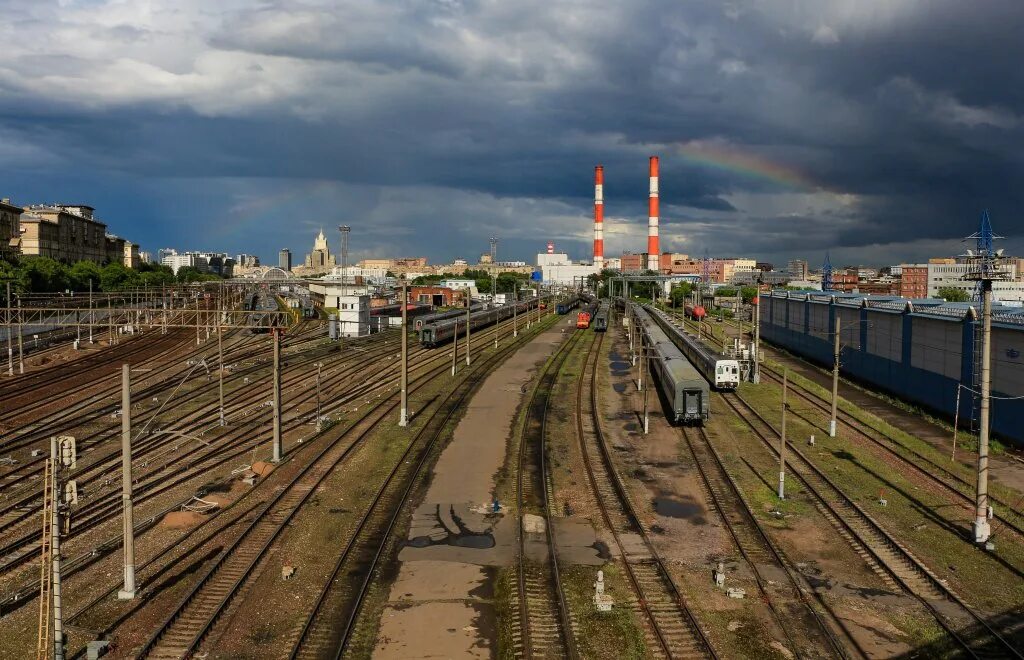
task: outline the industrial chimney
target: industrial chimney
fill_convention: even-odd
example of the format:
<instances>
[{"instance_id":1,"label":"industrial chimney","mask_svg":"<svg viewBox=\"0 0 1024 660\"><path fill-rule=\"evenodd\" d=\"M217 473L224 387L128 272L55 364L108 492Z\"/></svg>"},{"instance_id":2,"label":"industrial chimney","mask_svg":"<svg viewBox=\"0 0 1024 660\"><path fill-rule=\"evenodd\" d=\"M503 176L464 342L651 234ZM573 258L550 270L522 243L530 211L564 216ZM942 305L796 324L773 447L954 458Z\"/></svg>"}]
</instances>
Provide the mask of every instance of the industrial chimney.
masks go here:
<instances>
[{"instance_id":1,"label":"industrial chimney","mask_svg":"<svg viewBox=\"0 0 1024 660\"><path fill-rule=\"evenodd\" d=\"M651 156L649 163L649 215L647 257L647 269L658 272L660 252L659 239L659 193L658 156Z\"/></svg>"},{"instance_id":2,"label":"industrial chimney","mask_svg":"<svg viewBox=\"0 0 1024 660\"><path fill-rule=\"evenodd\" d=\"M594 255L593 262L595 267L602 270L604 260L603 251L603 166L599 165L595 167L594 226Z\"/></svg>"},{"instance_id":3,"label":"industrial chimney","mask_svg":"<svg viewBox=\"0 0 1024 660\"><path fill-rule=\"evenodd\" d=\"M547 254L551 255L554 254L554 243L552 242L548 242L547 245Z\"/></svg>"}]
</instances>

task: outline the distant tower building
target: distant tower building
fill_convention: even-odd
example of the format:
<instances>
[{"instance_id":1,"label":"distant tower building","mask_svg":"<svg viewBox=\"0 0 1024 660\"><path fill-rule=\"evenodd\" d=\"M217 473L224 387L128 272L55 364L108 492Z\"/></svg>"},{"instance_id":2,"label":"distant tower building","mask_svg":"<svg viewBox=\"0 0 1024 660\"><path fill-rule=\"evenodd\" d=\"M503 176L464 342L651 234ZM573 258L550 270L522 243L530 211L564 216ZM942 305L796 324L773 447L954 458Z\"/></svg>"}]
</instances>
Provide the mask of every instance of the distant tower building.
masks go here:
<instances>
[{"instance_id":1,"label":"distant tower building","mask_svg":"<svg viewBox=\"0 0 1024 660\"><path fill-rule=\"evenodd\" d=\"M289 248L284 248L279 251L279 268L286 271L291 271L292 267L292 256Z\"/></svg>"},{"instance_id":2,"label":"distant tower building","mask_svg":"<svg viewBox=\"0 0 1024 660\"><path fill-rule=\"evenodd\" d=\"M787 270L789 275L795 280L806 281L809 275L809 266L807 262L808 261L796 259L788 262Z\"/></svg>"},{"instance_id":3,"label":"distant tower building","mask_svg":"<svg viewBox=\"0 0 1024 660\"><path fill-rule=\"evenodd\" d=\"M306 268L321 272L328 271L336 265L335 256L331 254L326 237L321 229L315 240L312 252L307 255L304 264Z\"/></svg>"}]
</instances>

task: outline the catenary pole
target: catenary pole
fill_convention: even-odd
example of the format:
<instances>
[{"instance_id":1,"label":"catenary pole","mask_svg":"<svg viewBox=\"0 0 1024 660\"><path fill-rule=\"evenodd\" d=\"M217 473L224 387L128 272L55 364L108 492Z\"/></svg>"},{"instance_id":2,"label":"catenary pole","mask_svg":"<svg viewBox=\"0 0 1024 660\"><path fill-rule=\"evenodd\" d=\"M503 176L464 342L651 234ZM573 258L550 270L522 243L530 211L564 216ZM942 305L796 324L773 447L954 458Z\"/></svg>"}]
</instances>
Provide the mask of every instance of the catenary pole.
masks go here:
<instances>
[{"instance_id":1,"label":"catenary pole","mask_svg":"<svg viewBox=\"0 0 1024 660\"><path fill-rule=\"evenodd\" d=\"M982 328L980 396L978 466L976 500L976 516L973 528L975 542L981 544L987 543L991 532L989 520L990 510L987 494L990 412L991 376L991 330L992 308L992 279L983 279L982 284Z\"/></svg>"},{"instance_id":2,"label":"catenary pole","mask_svg":"<svg viewBox=\"0 0 1024 660\"><path fill-rule=\"evenodd\" d=\"M466 356L465 358L467 367L471 364L471 330L470 326L471 316L471 299L470 290L467 288L466 295Z\"/></svg>"},{"instance_id":3,"label":"catenary pole","mask_svg":"<svg viewBox=\"0 0 1024 660\"><path fill-rule=\"evenodd\" d=\"M280 332L276 328L271 330L273 345L273 436L272 459L273 463L279 463L282 457L281 418L281 376L280 353Z\"/></svg>"},{"instance_id":4,"label":"catenary pole","mask_svg":"<svg viewBox=\"0 0 1024 660\"><path fill-rule=\"evenodd\" d=\"M780 440L779 450L780 466L778 488L778 495L780 499L785 499L785 459L786 437L786 426L788 383L788 369L785 369L783 379L782 410L782 418Z\"/></svg>"},{"instance_id":5,"label":"catenary pole","mask_svg":"<svg viewBox=\"0 0 1024 660\"><path fill-rule=\"evenodd\" d=\"M6 301L7 333L8 355L8 376L14 376L13 359L13 332L14 328L12 322L13 311L11 305L11 283L7 281L6 290L7 294Z\"/></svg>"},{"instance_id":6,"label":"catenary pole","mask_svg":"<svg viewBox=\"0 0 1024 660\"><path fill-rule=\"evenodd\" d=\"M53 465L53 491L52 495L53 509L51 520L51 567L52 573L51 582L52 604L54 632L54 660L63 660L65 647L63 629L61 579L61 562L60 545L61 521L64 498L62 481L58 475L63 469L63 462L57 436L51 436L51 458Z\"/></svg>"},{"instance_id":7,"label":"catenary pole","mask_svg":"<svg viewBox=\"0 0 1024 660\"><path fill-rule=\"evenodd\" d=\"M402 293L401 298L401 303L402 307L401 312L402 323L401 328L401 368L400 381L401 397L399 426L404 427L408 425L408 402L407 398L408 376L408 329L407 325L408 303L408 299L406 281L403 273L401 288Z\"/></svg>"},{"instance_id":8,"label":"catenary pole","mask_svg":"<svg viewBox=\"0 0 1024 660\"><path fill-rule=\"evenodd\" d=\"M122 432L122 494L123 516L123 554L124 558L123 575L123 589L118 592L118 600L128 600L136 597L134 538L131 451L131 434L132 430L131 415L130 368L126 362L122 367L122 400L121 404Z\"/></svg>"},{"instance_id":9,"label":"catenary pole","mask_svg":"<svg viewBox=\"0 0 1024 660\"><path fill-rule=\"evenodd\" d=\"M831 415L829 425L829 437L836 437L838 398L839 370L840 366L840 352L841 348L840 341L840 326L841 318L836 308L835 317L835 325L833 355L834 359L832 379L831 410Z\"/></svg>"}]
</instances>

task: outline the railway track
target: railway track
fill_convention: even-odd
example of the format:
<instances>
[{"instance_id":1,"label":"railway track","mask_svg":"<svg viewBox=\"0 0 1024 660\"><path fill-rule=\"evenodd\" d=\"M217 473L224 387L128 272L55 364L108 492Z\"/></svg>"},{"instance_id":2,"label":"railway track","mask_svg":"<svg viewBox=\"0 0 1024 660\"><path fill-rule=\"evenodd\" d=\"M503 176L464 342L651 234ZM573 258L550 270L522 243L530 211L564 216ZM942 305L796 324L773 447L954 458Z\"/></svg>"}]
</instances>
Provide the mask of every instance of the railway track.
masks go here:
<instances>
[{"instance_id":1,"label":"railway track","mask_svg":"<svg viewBox=\"0 0 1024 660\"><path fill-rule=\"evenodd\" d=\"M965 653L975 658L1022 658L1019 648L1005 638L892 536L855 502L851 499L821 470L791 443L787 443L787 461L791 469L804 484L824 516L885 581L917 598ZM722 395L729 408L746 424L774 455L778 455L775 443L781 436L769 422L737 393Z\"/></svg>"},{"instance_id":2,"label":"railway track","mask_svg":"<svg viewBox=\"0 0 1024 660\"><path fill-rule=\"evenodd\" d=\"M239 537L222 551L152 636L146 641L137 657L166 658L183 658L198 647L242 591L252 583L250 579L269 548L321 482L361 445L372 429L394 410L398 403L396 394L392 394L378 405L369 407L351 427L328 441L305 466L260 509ZM445 373L448 368L446 356L441 352L433 359L441 365L429 367L410 381L410 389L415 388ZM350 629L383 545L394 523L392 518L365 573L364 583L358 594L349 622ZM379 497L370 508L371 513L380 501ZM395 469L401 470L404 460ZM354 435L350 442L342 441ZM306 639L315 639L307 633ZM412 487L413 478L407 486Z\"/></svg>"},{"instance_id":3,"label":"railway track","mask_svg":"<svg viewBox=\"0 0 1024 660\"><path fill-rule=\"evenodd\" d=\"M520 339L474 364L472 374L446 395L417 433L378 490L370 504L348 535L349 540L334 566L329 578L324 584L310 613L292 634L290 659L311 658L340 658L348 650L373 578L377 574L388 543L403 510L402 504L409 501L413 489L425 473L425 468L436 456L434 449L455 415L481 382L492 370L537 333L524 331Z\"/></svg>"},{"instance_id":4,"label":"railway track","mask_svg":"<svg viewBox=\"0 0 1024 660\"><path fill-rule=\"evenodd\" d=\"M137 506L213 470L219 466L230 464L246 455L254 446L264 443L258 436L255 442L245 442L253 430L263 423L262 418L269 415L269 411L260 411L258 419L243 425L231 425L227 434L213 441L197 456L189 457L189 467L181 473L167 472L183 458L165 462L159 469L139 470L135 480L135 501ZM76 523L72 530L76 535L120 515L121 511L119 489L114 483L100 496L94 494L84 507L76 512ZM0 548L1 568L8 570L35 557L39 547L38 532L29 529L26 534L7 542ZM345 366L325 384L345 384L371 364L379 363L381 352L365 354L359 362ZM352 388L345 396L334 401L326 410L347 404L380 389L380 385L375 382ZM181 502L175 501L171 506L140 522L136 529L141 532L148 529L166 513L177 508ZM16 602L20 605L25 589L20 589L6 601L0 602L0 610ZM120 467L120 454L118 449L112 453L104 469L115 470ZM300 414L284 421L286 430L294 429L305 422ZM289 403L296 407L314 396L313 392L307 392L302 396L293 398ZM196 425L204 424L204 413L191 413ZM376 375L385 377L398 367L393 364ZM148 447L159 450L161 438L156 438ZM245 404L240 404L232 410L241 410ZM85 557L97 556L94 550ZM389 352L394 349L384 347L383 352ZM209 404L208 409L216 408L216 404ZM203 434L202 430L197 427L196 434ZM117 547L118 537L113 537L113 541Z\"/></svg>"},{"instance_id":5,"label":"railway track","mask_svg":"<svg viewBox=\"0 0 1024 660\"><path fill-rule=\"evenodd\" d=\"M519 435L517 458L516 495L518 521L517 532L517 566L518 608L513 615L513 653L515 657L533 658L538 657L579 657L574 638L575 634L559 572L557 546L551 527L553 518L550 476L546 464L546 440L549 403L556 379L567 357L583 334L575 331L545 364L527 404L527 416ZM534 539L538 532L527 532L524 520L529 511L539 512L543 523L546 562L541 563L530 558L528 536Z\"/></svg>"},{"instance_id":6,"label":"railway track","mask_svg":"<svg viewBox=\"0 0 1024 660\"><path fill-rule=\"evenodd\" d=\"M577 385L576 400L577 430L589 482L605 525L611 533L635 597L631 604L642 622L649 653L656 658L716 658L717 654L685 600L653 544L628 495L627 487L616 470L601 426L597 403L597 364L604 335L592 342L585 360L584 372ZM584 383L589 384L589 397L584 396ZM638 544L633 541L637 536L643 542Z\"/></svg>"},{"instance_id":7,"label":"railway track","mask_svg":"<svg viewBox=\"0 0 1024 660\"><path fill-rule=\"evenodd\" d=\"M764 601L768 606L777 624L787 637L788 645L798 657L819 657L827 650L836 657L848 657L846 650L812 604L803 585L797 577L791 562L765 532L739 487L728 471L722 458L703 427L680 427L685 442L690 451L709 497L740 555L747 564ZM773 578L778 575L785 575L785 582L778 582ZM819 599L819 605L827 609Z\"/></svg>"},{"instance_id":8,"label":"railway track","mask_svg":"<svg viewBox=\"0 0 1024 660\"><path fill-rule=\"evenodd\" d=\"M902 468L939 487L956 501L966 506L973 515L975 501L973 495L975 483L964 478L941 463L858 420L838 407L837 412L837 421L847 428L859 439L881 449L884 454L895 459ZM990 492L989 498L994 507L995 517L1001 526L1016 537L1016 541L1024 541L1024 528L1020 514L1016 513L1014 506ZM827 415L831 414L830 403L802 385L791 380L789 384L789 391L811 405L815 409ZM762 374L781 384L782 379L771 367L763 366Z\"/></svg>"}]
</instances>

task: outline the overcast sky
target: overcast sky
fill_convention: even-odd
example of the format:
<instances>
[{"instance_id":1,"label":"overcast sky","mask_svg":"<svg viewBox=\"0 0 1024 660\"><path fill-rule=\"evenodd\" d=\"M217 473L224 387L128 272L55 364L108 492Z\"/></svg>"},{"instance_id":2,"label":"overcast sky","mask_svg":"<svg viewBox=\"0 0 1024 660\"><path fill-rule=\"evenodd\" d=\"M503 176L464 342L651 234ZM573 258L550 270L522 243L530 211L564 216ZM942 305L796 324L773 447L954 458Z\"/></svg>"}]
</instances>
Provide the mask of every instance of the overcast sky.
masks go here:
<instances>
[{"instance_id":1,"label":"overcast sky","mask_svg":"<svg viewBox=\"0 0 1024 660\"><path fill-rule=\"evenodd\" d=\"M646 249L647 156L661 156L662 248L698 255L742 255L778 262L799 256L819 265L828 249L835 263L890 263L958 253L986 207L1009 252L1024 253L1024 4L1019 0L392 0L388 1L0 0L0 194L18 203L85 202L116 232L152 250L162 247L256 253L275 262L277 249L288 246L301 260L321 225L337 247L339 224L352 225L352 253L357 257L423 255L435 262L477 257L496 235L501 258L532 260L550 239L576 259L591 257L593 165L605 165L606 256Z\"/></svg>"}]
</instances>

